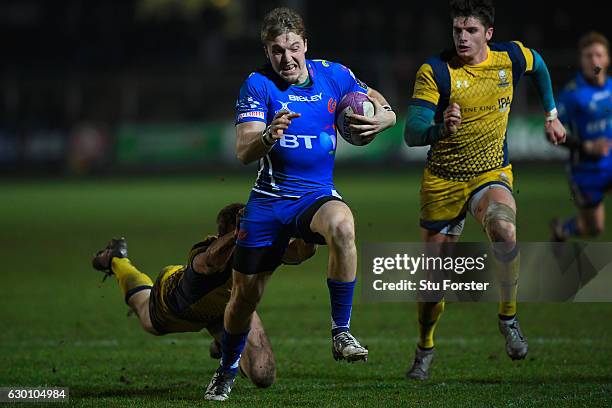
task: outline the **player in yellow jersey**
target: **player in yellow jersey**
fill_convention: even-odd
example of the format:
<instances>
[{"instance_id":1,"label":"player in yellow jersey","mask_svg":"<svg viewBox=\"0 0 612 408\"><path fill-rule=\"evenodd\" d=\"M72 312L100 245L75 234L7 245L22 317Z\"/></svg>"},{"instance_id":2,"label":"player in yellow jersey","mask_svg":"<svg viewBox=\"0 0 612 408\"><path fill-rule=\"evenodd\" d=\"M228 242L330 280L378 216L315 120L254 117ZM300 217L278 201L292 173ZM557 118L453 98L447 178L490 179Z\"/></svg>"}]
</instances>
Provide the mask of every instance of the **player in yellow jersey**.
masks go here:
<instances>
[{"instance_id":1,"label":"player in yellow jersey","mask_svg":"<svg viewBox=\"0 0 612 408\"><path fill-rule=\"evenodd\" d=\"M513 174L508 155L506 140L508 118L516 84L523 75L531 75L542 97L546 135L553 144L565 141L565 131L557 116L549 72L540 55L519 42L489 43L493 35L494 8L490 0L451 0L450 5L455 49L430 59L418 69L413 95L409 107L404 137L409 146L430 146L421 186L421 223L423 241L433 243L457 242L462 231L467 212L471 213L482 226L489 240L496 243L495 252L501 269L500 280L499 329L505 338L507 354L513 359L523 359L527 353L528 346L516 318L516 296L520 257L516 243L516 205L512 193ZM418 302L419 338L414 362L407 374L409 379L427 379L434 352L433 333L444 306L442 294L438 302Z\"/></svg>"},{"instance_id":2,"label":"player in yellow jersey","mask_svg":"<svg viewBox=\"0 0 612 408\"><path fill-rule=\"evenodd\" d=\"M126 239L112 239L107 246L95 255L92 262L94 268L116 277L126 302L137 315L144 330L154 335L207 330L214 339L211 345L211 357L220 358L219 344L223 330L224 310L230 298L232 285L231 260L235 247L237 216L245 204L235 203L222 208L217 217L218 235L209 237L193 246L189 254L187 264L165 266L154 284L148 276L137 269L128 258ZM265 333L260 318L255 313L240 365L241 370L257 387L268 387L275 381L275 362L270 343ZM315 246L296 239L291 241L283 257L283 263L295 265L312 256L316 250Z\"/></svg>"}]
</instances>

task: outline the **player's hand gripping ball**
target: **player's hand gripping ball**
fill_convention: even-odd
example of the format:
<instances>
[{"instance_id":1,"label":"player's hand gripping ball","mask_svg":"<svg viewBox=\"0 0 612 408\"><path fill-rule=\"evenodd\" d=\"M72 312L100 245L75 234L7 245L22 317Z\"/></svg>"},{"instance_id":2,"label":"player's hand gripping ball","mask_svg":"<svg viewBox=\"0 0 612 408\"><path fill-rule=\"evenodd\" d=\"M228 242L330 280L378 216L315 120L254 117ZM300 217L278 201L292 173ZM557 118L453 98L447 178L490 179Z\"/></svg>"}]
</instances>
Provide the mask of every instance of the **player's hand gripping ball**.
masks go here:
<instances>
[{"instance_id":1,"label":"player's hand gripping ball","mask_svg":"<svg viewBox=\"0 0 612 408\"><path fill-rule=\"evenodd\" d=\"M345 116L349 114L355 114L373 118L375 111L374 106L366 94L361 92L351 92L344 96L338 105L336 112L336 128L338 133L349 143L357 146L361 146L365 143L358 134L352 132L350 126L350 122Z\"/></svg>"}]
</instances>

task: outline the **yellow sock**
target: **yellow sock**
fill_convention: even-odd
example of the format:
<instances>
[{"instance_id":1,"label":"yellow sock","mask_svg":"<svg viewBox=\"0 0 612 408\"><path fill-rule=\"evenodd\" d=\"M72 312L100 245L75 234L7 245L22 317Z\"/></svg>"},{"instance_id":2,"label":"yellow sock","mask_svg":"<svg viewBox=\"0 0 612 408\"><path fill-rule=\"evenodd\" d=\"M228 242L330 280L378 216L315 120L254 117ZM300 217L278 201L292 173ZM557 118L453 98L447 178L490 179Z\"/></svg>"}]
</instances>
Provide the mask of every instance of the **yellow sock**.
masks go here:
<instances>
[{"instance_id":1,"label":"yellow sock","mask_svg":"<svg viewBox=\"0 0 612 408\"><path fill-rule=\"evenodd\" d=\"M498 262L499 271L500 299L498 312L501 317L511 317L517 314L517 294L520 265L520 254L517 254L513 260L507 263Z\"/></svg>"},{"instance_id":2,"label":"yellow sock","mask_svg":"<svg viewBox=\"0 0 612 408\"><path fill-rule=\"evenodd\" d=\"M419 335L418 346L422 348L430 348L434 347L433 336L440 316L444 310L445 303L443 299L439 303L427 302L417 302L419 329Z\"/></svg>"},{"instance_id":3,"label":"yellow sock","mask_svg":"<svg viewBox=\"0 0 612 408\"><path fill-rule=\"evenodd\" d=\"M131 295L143 289L150 288L153 286L152 280L145 274L141 272L135 267L131 263L128 258L120 258L114 257L111 264L111 268L117 279L120 287L124 295L126 303Z\"/></svg>"}]
</instances>

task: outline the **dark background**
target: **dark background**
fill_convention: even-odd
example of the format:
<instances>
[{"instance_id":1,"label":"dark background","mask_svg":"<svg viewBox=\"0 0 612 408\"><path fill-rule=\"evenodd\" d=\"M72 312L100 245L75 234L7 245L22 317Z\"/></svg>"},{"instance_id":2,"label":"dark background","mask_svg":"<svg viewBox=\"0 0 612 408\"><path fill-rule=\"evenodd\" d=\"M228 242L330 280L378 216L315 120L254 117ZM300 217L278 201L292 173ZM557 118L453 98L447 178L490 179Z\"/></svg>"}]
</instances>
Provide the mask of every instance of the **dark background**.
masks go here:
<instances>
[{"instance_id":1,"label":"dark background","mask_svg":"<svg viewBox=\"0 0 612 408\"><path fill-rule=\"evenodd\" d=\"M372 2L204 0L191 2L134 0L116 1L83 1L3 0L0 7L2 122L41 120L63 124L79 119L122 120L158 120L232 118L234 99L241 82L250 70L265 61L259 40L260 22L264 14L275 6L290 5L301 12L307 25L310 58L324 58L345 63L367 82L389 96L394 105L401 105L410 93L415 70L424 59L452 43L447 2ZM518 39L541 52L549 65L556 87L569 79L576 64L574 48L580 34L595 28L609 35L610 17L601 2L555 3L555 7L541 5L536 8L533 1L498 2L494 40L501 41Z\"/></svg>"},{"instance_id":2,"label":"dark background","mask_svg":"<svg viewBox=\"0 0 612 408\"><path fill-rule=\"evenodd\" d=\"M283 5L296 8L305 18L309 43L308 57L339 61L350 67L362 80L381 91L401 115L412 90L415 71L426 58L452 44L448 3L444 1L412 2L378 1L332 1L162 0L84 1L2 0L0 10L0 167L4 172L24 163L17 153L11 156L14 160L3 160L2 150L20 150L11 144L13 139L26 140L33 129L69 134L81 122L103 128L108 139L113 139L115 130L121 123L232 121L235 98L241 83L253 68L265 62L259 35L261 17L274 7ZM594 29L610 36L609 14L602 2L561 3L536 5L533 1L498 1L494 41L519 40L541 52L550 69L556 90L570 79L577 68L576 43L581 34ZM538 97L517 97L512 110L520 114L538 112ZM536 96L532 86L520 92Z\"/></svg>"}]
</instances>

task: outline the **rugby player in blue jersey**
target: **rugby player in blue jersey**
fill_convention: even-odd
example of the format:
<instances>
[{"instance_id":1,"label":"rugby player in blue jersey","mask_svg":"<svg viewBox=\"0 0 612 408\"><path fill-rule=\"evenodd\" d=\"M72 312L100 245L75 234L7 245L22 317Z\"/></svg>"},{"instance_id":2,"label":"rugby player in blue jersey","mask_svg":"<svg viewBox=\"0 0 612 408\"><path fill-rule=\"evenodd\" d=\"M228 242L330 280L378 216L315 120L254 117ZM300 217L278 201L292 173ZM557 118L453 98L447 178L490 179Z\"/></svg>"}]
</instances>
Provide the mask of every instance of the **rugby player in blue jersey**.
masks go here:
<instances>
[{"instance_id":1,"label":"rugby player in blue jersey","mask_svg":"<svg viewBox=\"0 0 612 408\"><path fill-rule=\"evenodd\" d=\"M328 281L331 307L333 357L337 360L366 360L369 352L349 333L349 326L356 275L356 253L353 215L335 188L332 175L336 148L335 111L338 102L349 92L360 91L370 95L376 113L370 118L354 115L350 118L352 130L369 142L379 133L395 124L396 116L382 95L358 80L348 68L333 62L306 59L307 43L303 21L297 13L287 8L276 8L264 18L261 37L268 65L251 74L241 88L236 107L237 155L242 164L259 160L259 172L241 221L233 263L233 287L230 301L225 311L221 364L206 390L205 398L211 400L226 400L229 396L254 313L271 273L281 264L281 257L291 237L299 237L310 243L329 245Z\"/></svg>"},{"instance_id":2,"label":"rugby player in blue jersey","mask_svg":"<svg viewBox=\"0 0 612 408\"><path fill-rule=\"evenodd\" d=\"M604 194L612 188L612 156L609 151L612 146L612 79L606 75L610 64L609 43L606 37L596 32L592 32L583 36L579 42L579 53L581 70L558 96L559 116L563 124L568 128L570 135L564 145L570 149L569 175L570 183L576 204L579 210L578 214L564 221L555 218L551 224L552 240L560 242L572 237L585 236L597 236L603 232L605 223L605 214L603 200Z\"/></svg>"}]
</instances>

